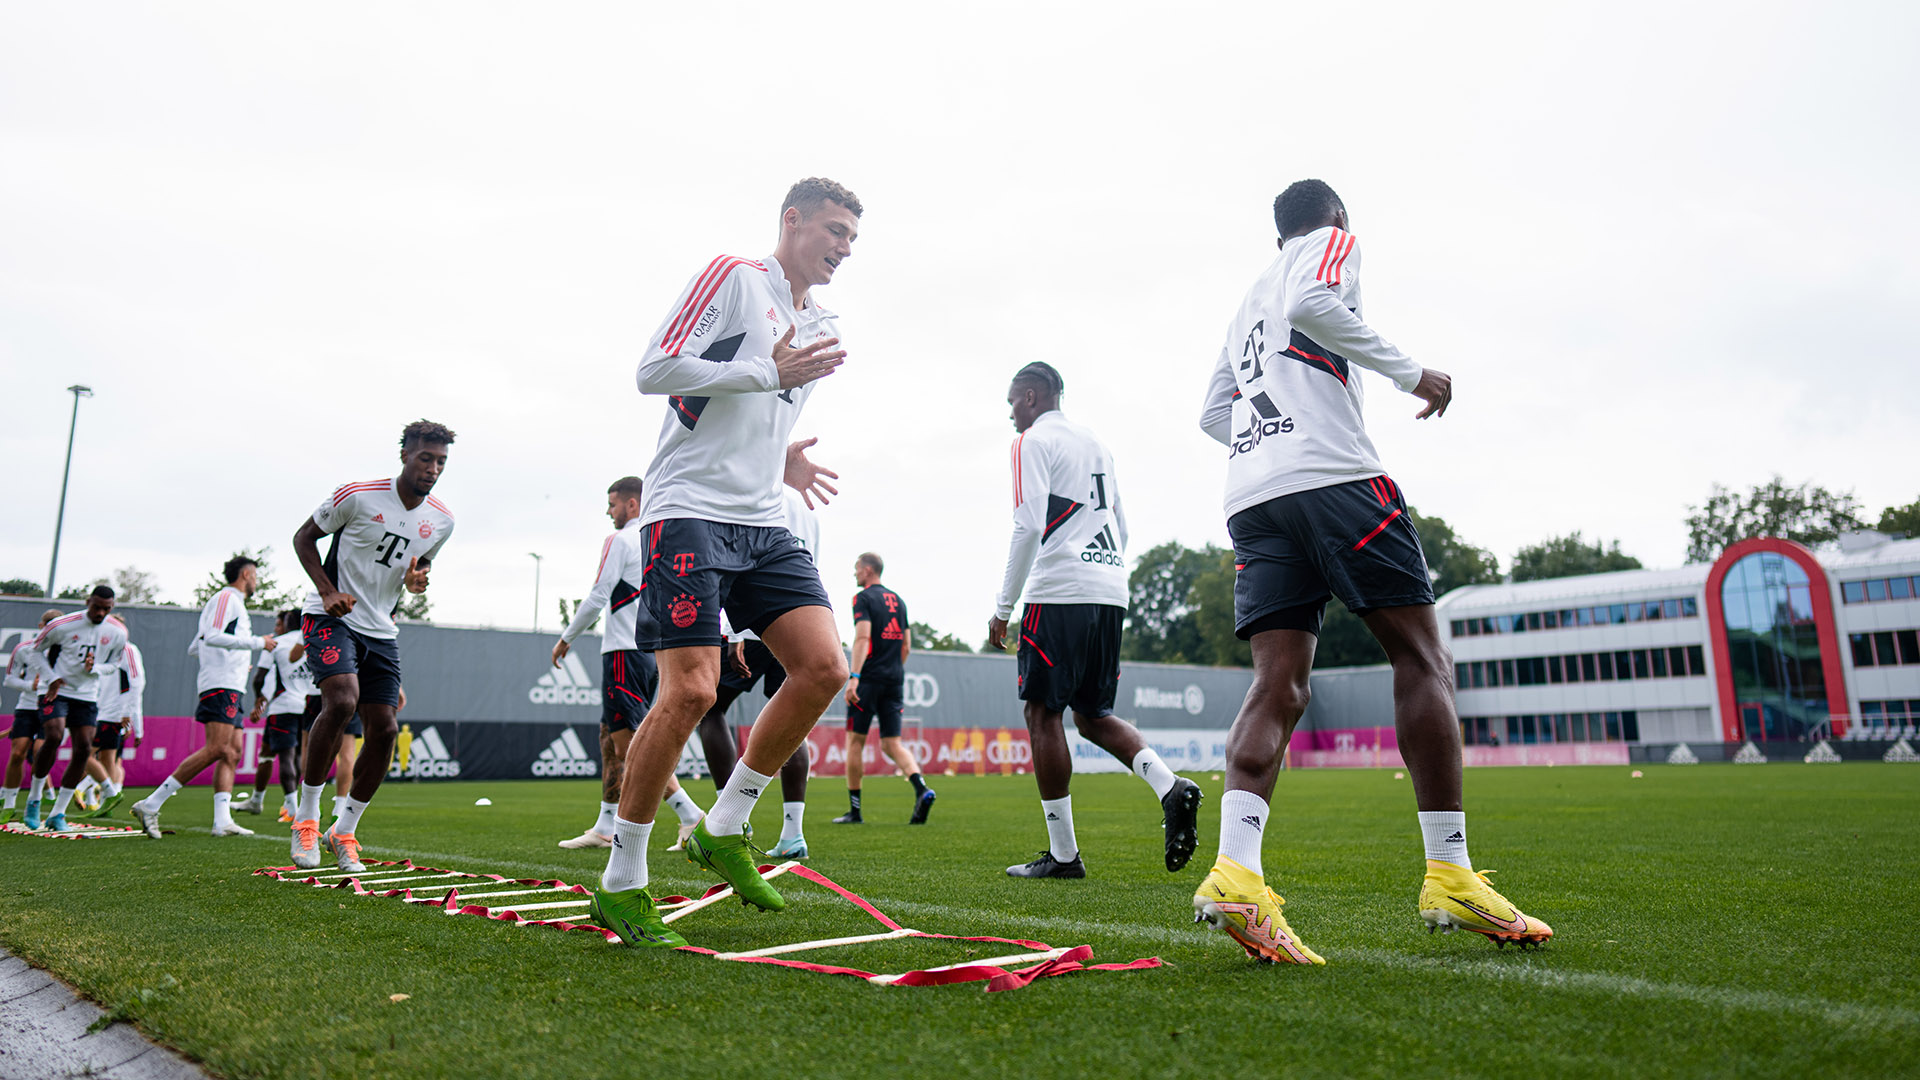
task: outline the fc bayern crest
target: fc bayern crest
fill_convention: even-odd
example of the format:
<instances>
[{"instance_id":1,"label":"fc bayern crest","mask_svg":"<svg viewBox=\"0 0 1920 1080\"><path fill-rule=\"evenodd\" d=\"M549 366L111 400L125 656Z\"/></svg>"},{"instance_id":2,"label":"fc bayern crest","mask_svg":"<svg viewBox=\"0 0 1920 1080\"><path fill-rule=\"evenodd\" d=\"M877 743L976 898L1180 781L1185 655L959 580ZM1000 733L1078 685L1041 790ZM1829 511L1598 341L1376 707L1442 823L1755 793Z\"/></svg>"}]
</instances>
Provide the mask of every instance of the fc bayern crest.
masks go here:
<instances>
[{"instance_id":1,"label":"fc bayern crest","mask_svg":"<svg viewBox=\"0 0 1920 1080\"><path fill-rule=\"evenodd\" d=\"M420 524L418 532L420 537L424 540L430 538L433 532L433 527L430 521L423 520Z\"/></svg>"},{"instance_id":2,"label":"fc bayern crest","mask_svg":"<svg viewBox=\"0 0 1920 1080\"><path fill-rule=\"evenodd\" d=\"M669 617L675 626L682 629L692 626L698 616L699 603L690 596L683 594L670 605Z\"/></svg>"}]
</instances>

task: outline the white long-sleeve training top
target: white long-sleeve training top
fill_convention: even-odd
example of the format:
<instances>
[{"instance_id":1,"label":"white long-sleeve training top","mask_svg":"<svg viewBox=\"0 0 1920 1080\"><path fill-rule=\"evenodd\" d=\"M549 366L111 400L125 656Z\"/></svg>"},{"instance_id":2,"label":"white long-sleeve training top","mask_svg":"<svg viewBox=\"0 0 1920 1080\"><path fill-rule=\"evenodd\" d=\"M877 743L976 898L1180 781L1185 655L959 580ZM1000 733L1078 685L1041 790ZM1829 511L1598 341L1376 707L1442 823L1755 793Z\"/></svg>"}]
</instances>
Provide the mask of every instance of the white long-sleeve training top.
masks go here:
<instances>
[{"instance_id":1,"label":"white long-sleeve training top","mask_svg":"<svg viewBox=\"0 0 1920 1080\"><path fill-rule=\"evenodd\" d=\"M187 650L198 659L197 693L203 694L216 689L245 690L250 666L250 651L263 645L263 639L251 633L245 597L237 588L228 585L210 597L200 613L197 633Z\"/></svg>"},{"instance_id":2,"label":"white long-sleeve training top","mask_svg":"<svg viewBox=\"0 0 1920 1080\"><path fill-rule=\"evenodd\" d=\"M33 648L33 637L24 635L11 653L4 684L6 688L20 691L15 711L38 711L41 693L52 679L51 670L44 655Z\"/></svg>"},{"instance_id":3,"label":"white long-sleeve training top","mask_svg":"<svg viewBox=\"0 0 1920 1080\"><path fill-rule=\"evenodd\" d=\"M570 644L583 634L603 610L607 611L606 624L602 631L601 654L640 648L638 642L645 641L650 646L657 634L641 593L646 563L644 535L639 520L635 518L609 536L604 543L594 584L579 604L560 638Z\"/></svg>"},{"instance_id":4,"label":"white long-sleeve training top","mask_svg":"<svg viewBox=\"0 0 1920 1080\"><path fill-rule=\"evenodd\" d=\"M754 526L778 526L784 521L781 500L786 447L799 414L818 382L782 391L771 350L789 327L795 328L794 348L839 335L836 317L811 298L804 309L794 310L790 283L772 256L756 262L722 255L691 281L649 343L636 375L640 393L669 397L656 452L645 473L641 525L679 517Z\"/></svg>"},{"instance_id":5,"label":"white long-sleeve training top","mask_svg":"<svg viewBox=\"0 0 1920 1080\"><path fill-rule=\"evenodd\" d=\"M995 616L1006 620L1023 595L1029 603L1095 603L1126 607L1130 601L1126 560L1127 528L1112 454L1091 430L1066 418L1058 409L1041 414L1012 444L1011 456L1014 496L1014 526L1003 583L995 603Z\"/></svg>"},{"instance_id":6,"label":"white long-sleeve training top","mask_svg":"<svg viewBox=\"0 0 1920 1080\"><path fill-rule=\"evenodd\" d=\"M102 683L98 712L99 722L103 724L126 721L128 725L127 733L137 738L144 735L143 703L146 680L144 661L138 646L130 642L125 647L119 669Z\"/></svg>"},{"instance_id":7,"label":"white long-sleeve training top","mask_svg":"<svg viewBox=\"0 0 1920 1080\"><path fill-rule=\"evenodd\" d=\"M43 654L51 668L51 679L64 680L57 696L75 701L97 702L107 676L115 677L128 641L126 629L122 621L110 614L96 625L83 609L51 621L39 631L31 647ZM40 693L44 697L48 683L42 683Z\"/></svg>"},{"instance_id":8,"label":"white long-sleeve training top","mask_svg":"<svg viewBox=\"0 0 1920 1080\"><path fill-rule=\"evenodd\" d=\"M1360 252L1353 235L1329 226L1289 240L1248 291L1231 323L1209 382L1200 422L1207 434L1229 447L1226 511L1227 516L1279 496L1381 475L1384 471L1364 426L1362 383L1355 365L1383 374L1408 393L1418 384L1423 367L1367 326L1361 313Z\"/></svg>"}]
</instances>

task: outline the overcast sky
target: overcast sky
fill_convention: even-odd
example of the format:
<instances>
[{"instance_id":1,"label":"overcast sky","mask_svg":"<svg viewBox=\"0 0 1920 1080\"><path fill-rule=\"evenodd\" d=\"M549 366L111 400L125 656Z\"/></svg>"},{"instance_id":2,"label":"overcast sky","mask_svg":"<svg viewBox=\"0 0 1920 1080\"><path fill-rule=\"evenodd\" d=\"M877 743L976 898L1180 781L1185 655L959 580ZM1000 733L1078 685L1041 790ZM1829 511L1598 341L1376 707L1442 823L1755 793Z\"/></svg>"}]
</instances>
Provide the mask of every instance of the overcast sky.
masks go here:
<instances>
[{"instance_id":1,"label":"overcast sky","mask_svg":"<svg viewBox=\"0 0 1920 1080\"><path fill-rule=\"evenodd\" d=\"M1270 200L1290 180L1321 176L1343 194L1364 249L1368 320L1421 361L1453 375L1457 399L1444 420L1413 422L1418 402L1368 374L1368 421L1386 464L1415 505L1499 554L1570 529L1620 541L1651 567L1682 561L1685 515L1715 481L1747 487L1775 473L1854 491L1870 512L1920 497L1917 83L1920 19L1913 4L1443 5L967 5L937 22L917 5L489 5L9 4L0 10L0 456L0 577L45 578L74 382L98 391L82 404L60 569L62 587L132 564L178 602L236 547L273 544L282 580L297 578L288 538L335 485L394 473L399 428L424 415L460 433L437 493L459 518L430 592L439 621L525 628L533 619L533 551L546 556L540 625L555 630L554 595L582 596L594 571L607 483L647 466L665 406L635 391L634 365L680 288L716 254L767 254L788 183L822 174L853 188L867 206L854 255L819 299L840 314L850 356L800 417L845 492L822 516L823 564L845 627L854 555L877 549L915 616L977 643L1002 572L1009 525L1007 378L1035 358L1064 372L1067 413L1101 433L1116 453L1136 554L1161 541L1222 542L1224 453L1195 423L1207 375L1239 296L1273 254Z\"/></svg>"}]
</instances>

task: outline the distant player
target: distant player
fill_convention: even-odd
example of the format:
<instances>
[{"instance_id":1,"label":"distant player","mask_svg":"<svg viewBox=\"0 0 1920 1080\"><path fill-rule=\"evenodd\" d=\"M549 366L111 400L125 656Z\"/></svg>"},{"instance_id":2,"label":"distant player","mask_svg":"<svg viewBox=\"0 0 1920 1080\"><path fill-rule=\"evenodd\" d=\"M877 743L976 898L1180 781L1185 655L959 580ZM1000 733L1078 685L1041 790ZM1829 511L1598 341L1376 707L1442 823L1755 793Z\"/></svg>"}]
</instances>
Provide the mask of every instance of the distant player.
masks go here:
<instances>
[{"instance_id":1,"label":"distant player","mask_svg":"<svg viewBox=\"0 0 1920 1080\"><path fill-rule=\"evenodd\" d=\"M302 615L297 608L278 613L275 649L264 651L253 678L255 696L251 720L266 720L253 795L243 809L256 815L264 811L264 791L272 779L276 763L283 797L279 820L291 824L296 803L295 790L299 761L297 754L301 741L301 722L308 698L314 691L306 661L301 631ZM270 674L277 689L270 699L262 695Z\"/></svg>"},{"instance_id":2,"label":"distant player","mask_svg":"<svg viewBox=\"0 0 1920 1080\"><path fill-rule=\"evenodd\" d=\"M851 645L850 676L844 693L847 709L846 776L850 810L833 821L837 824L862 824L863 757L867 735L878 719L881 753L893 762L915 791L915 801L908 824L925 824L937 794L926 784L910 749L900 739L904 702L905 663L911 651L908 616L905 603L900 596L880 583L885 564L879 555L868 551L857 558L853 575L861 590L853 599L854 638Z\"/></svg>"},{"instance_id":3,"label":"distant player","mask_svg":"<svg viewBox=\"0 0 1920 1080\"><path fill-rule=\"evenodd\" d=\"M1413 361L1363 321L1359 275L1362 260L1341 199L1321 180L1304 180L1290 186L1274 201L1280 253L1246 294L1213 369L1200 424L1229 449L1225 506L1236 559L1235 632L1251 643L1255 680L1229 735L1219 857L1192 901L1197 918L1234 937L1250 955L1273 962L1324 963L1287 926L1280 897L1265 884L1260 859L1269 798L1287 741L1309 698L1309 679L1325 602L1335 595L1364 621L1393 664L1397 741L1411 774L1427 861L1418 907L1429 929L1460 927L1503 940L1538 943L1553 934L1547 924L1523 914L1471 869L1465 835L1460 731L1454 707L1451 657L1440 640L1427 564L1399 486L1385 474L1363 425L1361 367L1378 372L1426 403L1418 418L1443 415L1451 400L1450 377Z\"/></svg>"},{"instance_id":4,"label":"distant player","mask_svg":"<svg viewBox=\"0 0 1920 1080\"><path fill-rule=\"evenodd\" d=\"M125 769L120 757L127 745L138 746L143 738L143 703L146 675L144 659L137 645L128 641L116 671L102 676L98 704L98 722L93 738L94 751L88 765L88 775L100 785L101 805L77 817L91 820L109 817L124 798Z\"/></svg>"},{"instance_id":5,"label":"distant player","mask_svg":"<svg viewBox=\"0 0 1920 1080\"><path fill-rule=\"evenodd\" d=\"M187 652L199 661L197 685L199 697L194 719L202 725L207 743L187 757L155 791L129 808L150 837L160 839L159 814L166 801L211 765L215 780L213 836L251 835L253 831L237 824L231 816L231 792L243 745L241 700L253 648L274 649L275 638L252 635L246 603L259 586L257 561L237 554L222 567L226 585L207 600L200 615L197 633Z\"/></svg>"},{"instance_id":6,"label":"distant player","mask_svg":"<svg viewBox=\"0 0 1920 1080\"><path fill-rule=\"evenodd\" d=\"M638 523L643 485L640 478L627 475L608 488L606 512L616 528L603 544L595 581L552 650L552 663L558 667L576 641L604 611L608 614L601 638L603 693L600 740L602 756L602 799L596 823L580 836L559 842L559 847L571 849L612 847L616 811L627 748L656 693L658 677L651 649L656 630L640 596L646 561ZM690 833L702 816L701 810L670 775L666 801L680 819L683 832Z\"/></svg>"},{"instance_id":7,"label":"distant player","mask_svg":"<svg viewBox=\"0 0 1920 1080\"><path fill-rule=\"evenodd\" d=\"M38 802L38 795L32 791L33 770L31 766L40 732L39 709L40 687L51 679L44 656L32 648L32 636L23 635L9 655L4 683L5 688L19 692L8 735L9 743L4 792L0 796L0 824L14 820L24 812L17 804L31 798ZM41 617L38 626L43 627L61 614L57 609L47 609Z\"/></svg>"},{"instance_id":8,"label":"distant player","mask_svg":"<svg viewBox=\"0 0 1920 1080\"><path fill-rule=\"evenodd\" d=\"M41 689L40 708L41 743L34 764L35 788L25 810L25 823L31 831L41 827L39 794L51 773L63 735L72 732L72 755L45 827L59 832L67 829L65 812L88 769L97 717L97 704L102 682L113 678L128 640L123 624L111 615L115 598L113 589L101 584L91 592L85 609L49 621L35 638L32 647L43 655L51 671L51 680Z\"/></svg>"},{"instance_id":9,"label":"distant player","mask_svg":"<svg viewBox=\"0 0 1920 1080\"><path fill-rule=\"evenodd\" d=\"M763 679L763 693L770 701L784 682L787 674L765 645L750 631L733 631L723 617L723 630L726 640L715 702L699 722L698 733L709 770L716 779L731 775L739 759L733 731L725 716L732 703ZM782 795L782 834L768 855L784 859L807 859L810 853L804 835L805 796L810 760L807 744L803 742L780 768ZM787 528L816 559L819 552L819 520L796 490L782 486Z\"/></svg>"},{"instance_id":10,"label":"distant player","mask_svg":"<svg viewBox=\"0 0 1920 1080\"><path fill-rule=\"evenodd\" d=\"M1066 418L1059 408L1064 382L1053 366L1037 361L1016 372L1007 397L1018 436L1012 446L1014 529L1004 578L988 628L988 645L1003 650L1014 604L1026 597L1017 646L1019 682L1049 844L1032 862L1006 868L1007 875L1025 878L1084 878L1071 807L1072 752L1061 719L1070 705L1079 734L1123 762L1150 786L1163 811L1165 867L1171 872L1184 868L1197 846L1197 814L1203 796L1198 785L1173 773L1132 725L1112 714L1118 686L1123 625L1130 597L1125 553L1128 535L1112 453L1091 430Z\"/></svg>"},{"instance_id":11,"label":"distant player","mask_svg":"<svg viewBox=\"0 0 1920 1080\"><path fill-rule=\"evenodd\" d=\"M417 594L427 591L431 566L454 529L454 516L431 492L444 469L456 433L441 424L419 419L404 428L400 441L401 472L398 477L344 485L326 498L294 535L293 548L315 589L302 607L305 661L324 701L307 740L291 845L294 866L310 870L320 864L319 804L328 769L356 711L365 725L365 744L353 769L350 793L323 839L341 871L363 872L356 831L364 811L385 778L398 729L397 708L402 701L400 660L394 616L405 590ZM317 543L332 538L324 561Z\"/></svg>"},{"instance_id":12,"label":"distant player","mask_svg":"<svg viewBox=\"0 0 1920 1080\"><path fill-rule=\"evenodd\" d=\"M649 558L644 593L659 630L660 694L630 751L616 822L615 845L591 910L594 920L634 946L677 946L685 940L664 924L647 890L646 848L654 814L690 734L714 702L723 642L719 622L723 603L734 626L755 631L789 675L763 710L741 761L720 785L717 800L685 845L689 859L723 877L744 901L769 911L784 908L784 899L759 875L745 826L758 798L845 681L846 668L827 597L811 556L785 527L779 484L812 492L828 474L806 459L804 443L788 443L794 424L817 383L843 362L834 317L811 298L810 288L830 281L856 238L862 204L831 180L811 179L794 184L782 202L775 254L760 262L720 256L692 278L649 343L636 376L641 393L668 397L657 451L648 468L641 520Z\"/></svg>"}]
</instances>

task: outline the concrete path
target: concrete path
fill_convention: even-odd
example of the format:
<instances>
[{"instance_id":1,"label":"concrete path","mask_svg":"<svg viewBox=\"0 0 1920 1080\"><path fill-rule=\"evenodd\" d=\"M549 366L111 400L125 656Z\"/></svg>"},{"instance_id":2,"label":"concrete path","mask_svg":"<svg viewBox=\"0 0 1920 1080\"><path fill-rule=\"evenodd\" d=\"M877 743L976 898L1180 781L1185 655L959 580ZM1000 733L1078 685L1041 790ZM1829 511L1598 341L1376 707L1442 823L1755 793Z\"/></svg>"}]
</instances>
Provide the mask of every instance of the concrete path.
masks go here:
<instances>
[{"instance_id":1,"label":"concrete path","mask_svg":"<svg viewBox=\"0 0 1920 1080\"><path fill-rule=\"evenodd\" d=\"M153 1043L128 1024L118 1022L92 1035L86 1029L104 1014L102 1009L80 998L69 986L0 948L0 1076L10 1080L57 1080L81 1076L116 1080L204 1080L209 1074L173 1051Z\"/></svg>"}]
</instances>

